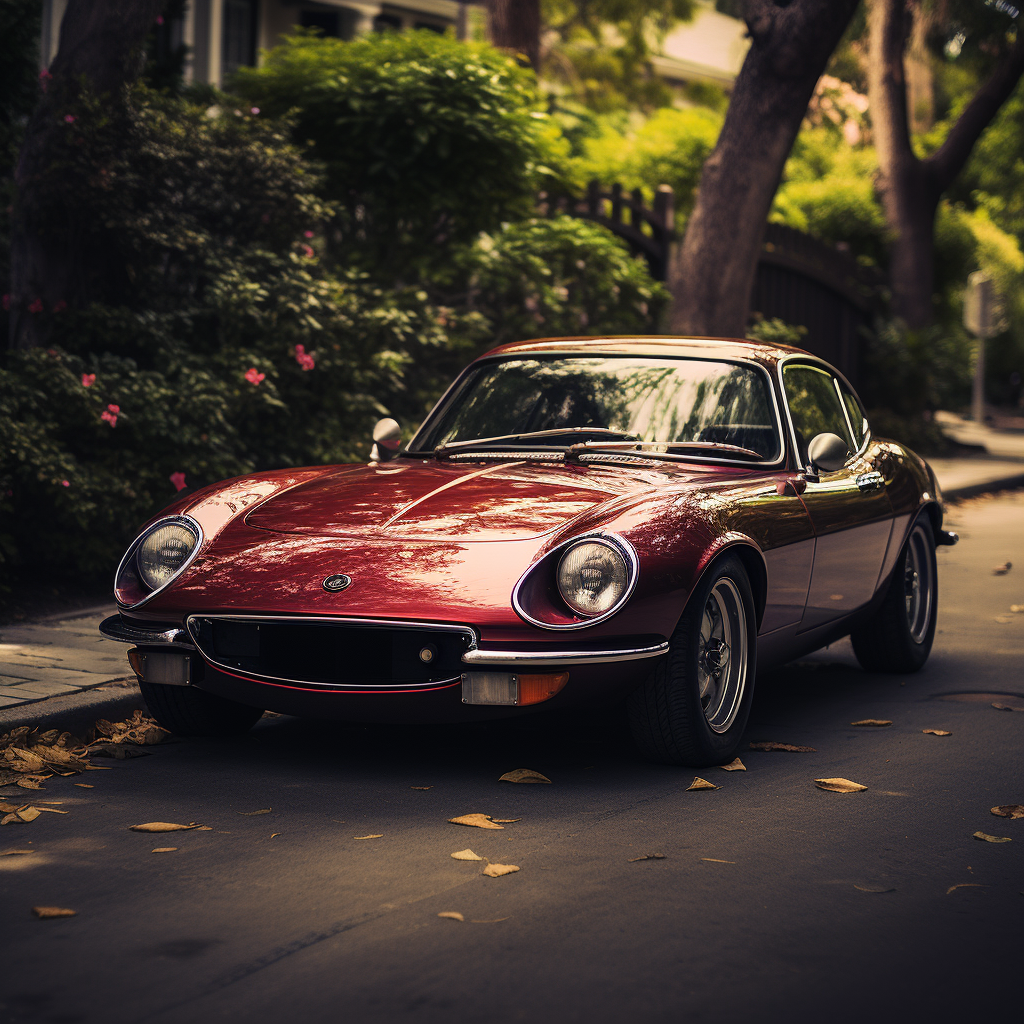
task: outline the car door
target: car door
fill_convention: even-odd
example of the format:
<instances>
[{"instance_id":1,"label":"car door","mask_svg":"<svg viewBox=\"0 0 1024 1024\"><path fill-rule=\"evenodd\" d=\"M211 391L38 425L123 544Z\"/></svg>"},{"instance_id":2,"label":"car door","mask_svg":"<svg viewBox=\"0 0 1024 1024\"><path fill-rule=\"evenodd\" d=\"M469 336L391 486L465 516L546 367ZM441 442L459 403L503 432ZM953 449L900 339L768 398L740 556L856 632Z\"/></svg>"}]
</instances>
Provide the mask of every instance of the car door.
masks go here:
<instances>
[{"instance_id":1,"label":"car door","mask_svg":"<svg viewBox=\"0 0 1024 1024\"><path fill-rule=\"evenodd\" d=\"M847 443L850 453L844 466L835 472L805 473L806 487L802 496L815 532L815 547L809 591L801 625L801 632L833 621L866 604L874 595L892 530L893 513L863 415L853 393L822 365L792 361L783 366L783 382L800 464L808 466L807 446L815 435L824 432L835 433ZM856 409L856 422L850 419Z\"/></svg>"}]
</instances>

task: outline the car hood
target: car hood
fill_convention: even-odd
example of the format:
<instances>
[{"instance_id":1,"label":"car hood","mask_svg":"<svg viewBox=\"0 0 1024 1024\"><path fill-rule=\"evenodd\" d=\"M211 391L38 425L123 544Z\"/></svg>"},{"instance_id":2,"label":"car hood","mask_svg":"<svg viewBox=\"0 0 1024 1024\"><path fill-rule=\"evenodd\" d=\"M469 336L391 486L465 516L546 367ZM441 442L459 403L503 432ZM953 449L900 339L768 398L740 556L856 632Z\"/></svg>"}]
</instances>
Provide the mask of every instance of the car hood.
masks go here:
<instances>
[{"instance_id":1,"label":"car hood","mask_svg":"<svg viewBox=\"0 0 1024 1024\"><path fill-rule=\"evenodd\" d=\"M540 464L531 462L454 464L401 459L398 463L349 467L302 483L260 504L245 517L249 527L294 534L359 538L445 539L463 542L528 539L553 532L572 520L625 497L636 498L665 483L664 471Z\"/></svg>"}]
</instances>

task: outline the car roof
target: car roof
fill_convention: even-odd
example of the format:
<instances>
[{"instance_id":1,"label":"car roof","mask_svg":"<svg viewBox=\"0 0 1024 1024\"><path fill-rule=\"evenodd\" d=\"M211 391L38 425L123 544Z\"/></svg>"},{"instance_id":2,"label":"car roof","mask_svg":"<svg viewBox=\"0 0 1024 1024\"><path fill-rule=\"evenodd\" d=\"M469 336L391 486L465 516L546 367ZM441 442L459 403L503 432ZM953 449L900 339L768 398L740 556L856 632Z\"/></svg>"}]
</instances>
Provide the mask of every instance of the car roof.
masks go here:
<instances>
[{"instance_id":1,"label":"car roof","mask_svg":"<svg viewBox=\"0 0 1024 1024\"><path fill-rule=\"evenodd\" d=\"M495 348L479 358L486 359L498 356L554 353L581 354L601 353L755 361L770 368L785 356L796 355L811 356L804 350L791 346L740 339L714 338L693 338L674 336L606 336L602 337L568 337L541 339L509 343Z\"/></svg>"}]
</instances>

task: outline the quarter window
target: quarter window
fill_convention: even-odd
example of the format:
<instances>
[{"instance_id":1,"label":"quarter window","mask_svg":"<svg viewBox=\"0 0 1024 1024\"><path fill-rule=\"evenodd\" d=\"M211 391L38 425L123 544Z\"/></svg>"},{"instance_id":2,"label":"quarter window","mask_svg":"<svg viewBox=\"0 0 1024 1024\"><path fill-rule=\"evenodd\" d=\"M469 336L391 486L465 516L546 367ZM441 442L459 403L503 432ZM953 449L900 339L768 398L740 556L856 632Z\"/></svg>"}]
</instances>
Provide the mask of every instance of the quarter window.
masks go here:
<instances>
[{"instance_id":1,"label":"quarter window","mask_svg":"<svg viewBox=\"0 0 1024 1024\"><path fill-rule=\"evenodd\" d=\"M858 446L854 445L833 376L822 369L810 366L789 364L785 366L783 373L786 396L794 426L801 465L806 465L808 461L807 446L816 435L825 432L834 433L844 440L852 451Z\"/></svg>"},{"instance_id":2,"label":"quarter window","mask_svg":"<svg viewBox=\"0 0 1024 1024\"><path fill-rule=\"evenodd\" d=\"M869 428L863 409L857 397L841 380L839 386L853 432L854 440L858 450L863 444Z\"/></svg>"}]
</instances>

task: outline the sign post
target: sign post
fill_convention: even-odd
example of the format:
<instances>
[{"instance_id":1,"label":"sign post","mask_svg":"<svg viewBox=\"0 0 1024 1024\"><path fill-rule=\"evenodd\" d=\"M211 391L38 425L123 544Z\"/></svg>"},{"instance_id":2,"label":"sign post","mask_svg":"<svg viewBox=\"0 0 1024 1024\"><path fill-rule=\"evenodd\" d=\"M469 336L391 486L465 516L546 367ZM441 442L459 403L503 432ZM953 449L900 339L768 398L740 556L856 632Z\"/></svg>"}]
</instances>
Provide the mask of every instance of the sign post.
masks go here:
<instances>
[{"instance_id":1,"label":"sign post","mask_svg":"<svg viewBox=\"0 0 1024 1024\"><path fill-rule=\"evenodd\" d=\"M964 298L963 321L968 330L977 337L977 357L972 392L972 418L979 424L984 422L985 408L984 399L985 341L995 333L997 316L995 288L993 282L984 272L978 271L969 276Z\"/></svg>"}]
</instances>

